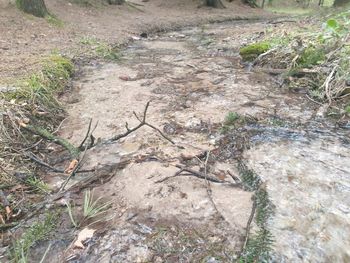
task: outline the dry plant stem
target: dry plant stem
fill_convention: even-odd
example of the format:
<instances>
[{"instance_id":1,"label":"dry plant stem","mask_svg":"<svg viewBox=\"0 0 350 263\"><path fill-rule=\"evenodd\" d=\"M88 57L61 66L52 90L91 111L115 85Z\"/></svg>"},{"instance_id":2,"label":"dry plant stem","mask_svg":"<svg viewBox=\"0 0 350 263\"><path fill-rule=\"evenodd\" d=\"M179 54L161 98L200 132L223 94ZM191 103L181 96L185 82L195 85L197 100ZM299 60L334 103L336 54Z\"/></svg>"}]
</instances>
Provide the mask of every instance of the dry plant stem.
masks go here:
<instances>
[{"instance_id":1,"label":"dry plant stem","mask_svg":"<svg viewBox=\"0 0 350 263\"><path fill-rule=\"evenodd\" d=\"M131 129L129 127L127 122L125 126L127 130L126 132L115 136L108 140L107 139L107 143L117 141L127 136L133 132L144 126L147 126L155 130L164 138L170 142L170 143L175 144L172 140L163 134L159 129L154 126L150 124L146 121L147 113L150 104L150 100L146 105L144 110L142 120L134 111L133 113L136 118L140 123L135 127Z\"/></svg>"},{"instance_id":2,"label":"dry plant stem","mask_svg":"<svg viewBox=\"0 0 350 263\"><path fill-rule=\"evenodd\" d=\"M44 167L49 169L53 171L54 172L61 173L61 172L63 173L64 171L51 166L48 164L42 161L38 158L33 153L29 152L30 153L25 153L25 157L26 156L32 160L33 161Z\"/></svg>"},{"instance_id":3,"label":"dry plant stem","mask_svg":"<svg viewBox=\"0 0 350 263\"><path fill-rule=\"evenodd\" d=\"M59 169L52 166L39 159L38 157L33 154L34 153L28 152L30 153L25 153L25 157L26 156L31 159L31 160L44 167L47 168L56 173L60 173L64 174L64 170L63 169ZM82 173L93 172L96 170L94 169L91 169L87 170L81 170L75 172L77 173Z\"/></svg>"},{"instance_id":4,"label":"dry plant stem","mask_svg":"<svg viewBox=\"0 0 350 263\"><path fill-rule=\"evenodd\" d=\"M240 253L240 256L242 256L243 252L244 252L248 242L249 238L249 236L251 225L252 222L255 214L257 205L256 200L254 200L250 216L247 223L246 228L245 240Z\"/></svg>"},{"instance_id":5,"label":"dry plant stem","mask_svg":"<svg viewBox=\"0 0 350 263\"><path fill-rule=\"evenodd\" d=\"M329 85L332 80L338 66L339 65L335 65L331 72L327 77L323 85L321 86L325 88L325 93L328 100L329 105L331 105L332 101L332 95L329 88Z\"/></svg>"},{"instance_id":6,"label":"dry plant stem","mask_svg":"<svg viewBox=\"0 0 350 263\"><path fill-rule=\"evenodd\" d=\"M210 151L208 151L205 162L204 163L204 172L206 184L207 194L209 199L218 215L222 218L224 218L218 209L212 197L212 192L211 188L210 183L207 179L207 168L208 160L210 155Z\"/></svg>"},{"instance_id":7,"label":"dry plant stem","mask_svg":"<svg viewBox=\"0 0 350 263\"><path fill-rule=\"evenodd\" d=\"M68 183L70 179L74 176L81 167L83 161L87 150L87 146L86 146L82 156L80 160L79 161L79 162L74 169L69 175L67 178L62 184L59 190L59 192L63 191L65 187Z\"/></svg>"},{"instance_id":8,"label":"dry plant stem","mask_svg":"<svg viewBox=\"0 0 350 263\"><path fill-rule=\"evenodd\" d=\"M180 170L175 173L174 175L167 177L166 177L155 182L156 183L161 183L166 181L172 178L179 176L194 176L198 178L203 179L216 183L220 183L233 187L241 187L241 184L239 183L232 183L220 180L214 177L207 175L204 174L198 171L179 165L175 165L175 167L179 168ZM182 173L184 172L187 172L187 174Z\"/></svg>"},{"instance_id":9,"label":"dry plant stem","mask_svg":"<svg viewBox=\"0 0 350 263\"><path fill-rule=\"evenodd\" d=\"M90 119L87 132L83 140L78 147L78 149L81 149L86 141L90 134L91 127L92 123L92 119Z\"/></svg>"},{"instance_id":10,"label":"dry plant stem","mask_svg":"<svg viewBox=\"0 0 350 263\"><path fill-rule=\"evenodd\" d=\"M18 223L16 222L13 222L5 224L0 224L0 231L6 230L10 228L12 228L18 225Z\"/></svg>"},{"instance_id":11,"label":"dry plant stem","mask_svg":"<svg viewBox=\"0 0 350 263\"><path fill-rule=\"evenodd\" d=\"M4 208L5 206L6 212L8 212L8 208L10 207L10 204L6 196L2 190L0 190L0 199L3 206Z\"/></svg>"}]
</instances>

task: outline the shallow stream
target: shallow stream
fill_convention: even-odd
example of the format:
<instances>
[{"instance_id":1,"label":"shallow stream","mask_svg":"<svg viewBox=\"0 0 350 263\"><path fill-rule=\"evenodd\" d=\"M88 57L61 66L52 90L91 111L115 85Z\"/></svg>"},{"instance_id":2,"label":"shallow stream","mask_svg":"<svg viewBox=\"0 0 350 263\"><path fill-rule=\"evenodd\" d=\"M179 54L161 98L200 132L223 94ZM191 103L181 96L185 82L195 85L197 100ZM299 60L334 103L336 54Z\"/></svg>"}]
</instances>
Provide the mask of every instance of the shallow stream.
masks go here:
<instances>
[{"instance_id":1,"label":"shallow stream","mask_svg":"<svg viewBox=\"0 0 350 263\"><path fill-rule=\"evenodd\" d=\"M147 101L151 101L147 120L163 130L180 148L171 145L152 129L144 128L116 144L96 149L89 154L86 166L95 166L114 163L124 156L153 155L152 161L131 164L116 173L109 183L97 187L97 193L112 201L117 215L104 233L88 253L81 257L81 262L140 262L197 262L227 262L236 260L230 253L213 253L203 244L212 240L232 247L228 250L237 255L244 239L244 231L252 206L251 193L238 189L231 189L212 184L213 200L225 221L214 220L216 212L207 197L203 181L188 177L181 177L158 184L157 180L174 174L177 170L173 165L182 157L216 149L220 140L224 137L220 128L228 112L235 112L242 116L252 116L259 124L247 125L243 131L250 131L249 146L243 153L244 160L267 184L267 189L276 212L268 224L274 239L274 262L350 262L350 148L349 129L336 127L317 115L318 107L303 96L280 88L273 77L265 73L249 72L241 62L238 53L239 47L260 37L270 25L262 22L232 22L185 29L143 39L136 39L123 50L121 60L116 63L97 63L85 67L82 75L75 82L77 100L72 100L68 105L69 118L62 129L62 134L73 142L78 143L83 135L90 118L100 123L94 135L104 139L123 131L126 120L130 127L138 123L132 117L132 111L142 112ZM165 232L170 235L159 237L159 225L167 227L179 226L185 233L190 228L202 229L204 241L194 245L188 240L178 248L175 244L180 240L172 238L173 229ZM235 159L228 159L214 164L214 170L237 172ZM130 226L130 218L136 221Z\"/></svg>"}]
</instances>

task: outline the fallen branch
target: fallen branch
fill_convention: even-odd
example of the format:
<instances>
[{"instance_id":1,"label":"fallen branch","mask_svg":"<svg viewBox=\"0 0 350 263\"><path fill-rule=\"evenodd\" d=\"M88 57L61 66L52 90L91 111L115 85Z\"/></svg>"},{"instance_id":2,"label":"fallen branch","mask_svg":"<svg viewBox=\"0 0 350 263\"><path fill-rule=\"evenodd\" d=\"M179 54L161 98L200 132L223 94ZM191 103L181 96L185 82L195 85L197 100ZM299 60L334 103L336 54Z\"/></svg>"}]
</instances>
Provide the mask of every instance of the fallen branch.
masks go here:
<instances>
[{"instance_id":1,"label":"fallen branch","mask_svg":"<svg viewBox=\"0 0 350 263\"><path fill-rule=\"evenodd\" d=\"M212 197L212 190L210 184L210 183L207 179L207 167L210 154L210 151L208 151L204 164L204 173L206 184L207 193L208 197L212 204L215 210L219 216L223 219L224 219L223 215L221 214L216 205Z\"/></svg>"},{"instance_id":2,"label":"fallen branch","mask_svg":"<svg viewBox=\"0 0 350 263\"><path fill-rule=\"evenodd\" d=\"M10 228L12 228L18 225L18 222L11 222L13 223L1 224L0 225L0 231L2 231L6 230Z\"/></svg>"},{"instance_id":3,"label":"fallen branch","mask_svg":"<svg viewBox=\"0 0 350 263\"><path fill-rule=\"evenodd\" d=\"M92 123L92 119L90 119L87 132L83 140L79 146L78 149L81 151L85 149L84 144L89 137L90 137L90 144L87 146L89 150L91 148L94 146L95 137L93 136L93 132L94 132L98 125L98 121L97 121L95 126L90 133Z\"/></svg>"},{"instance_id":4,"label":"fallen branch","mask_svg":"<svg viewBox=\"0 0 350 263\"><path fill-rule=\"evenodd\" d=\"M140 123L135 127L131 129L129 127L127 121L125 125L127 131L126 132L115 136L108 140L107 139L107 143L114 142L120 140L120 139L125 137L134 132L140 128L144 126L147 126L157 131L162 137L170 142L170 143L175 144L172 140L162 133L159 129L152 125L147 122L146 119L148 108L150 104L148 101L145 107L142 119L134 112L133 113L136 118Z\"/></svg>"},{"instance_id":5,"label":"fallen branch","mask_svg":"<svg viewBox=\"0 0 350 263\"><path fill-rule=\"evenodd\" d=\"M247 223L246 228L245 240L241 249L240 255L241 257L245 250L249 239L249 235L252 222L256 211L257 203L255 199L254 200L250 216Z\"/></svg>"},{"instance_id":6,"label":"fallen branch","mask_svg":"<svg viewBox=\"0 0 350 263\"><path fill-rule=\"evenodd\" d=\"M58 173L64 173L66 172L62 169L59 169L52 166L39 159L37 156L30 152L29 153L25 153L25 156L29 158L33 161L42 166L49 169L53 172ZM90 169L86 170L81 170L74 172L77 173L84 173L93 172L96 170L94 169Z\"/></svg>"},{"instance_id":7,"label":"fallen branch","mask_svg":"<svg viewBox=\"0 0 350 263\"><path fill-rule=\"evenodd\" d=\"M83 154L80 160L72 170L67 178L62 184L59 190L59 192L63 191L65 187L68 183L70 179L74 176L81 167L86 153L88 147L86 146Z\"/></svg>"},{"instance_id":8,"label":"fallen branch","mask_svg":"<svg viewBox=\"0 0 350 263\"><path fill-rule=\"evenodd\" d=\"M53 172L62 173L60 172L64 173L64 171L51 166L48 164L44 162L37 157L32 153L31 152L29 153L25 153L25 156L29 158L33 161L40 165L53 171Z\"/></svg>"},{"instance_id":9,"label":"fallen branch","mask_svg":"<svg viewBox=\"0 0 350 263\"><path fill-rule=\"evenodd\" d=\"M227 184L233 187L239 187L242 185L239 183L228 183L230 182L220 180L216 178L202 173L198 171L194 170L190 168L184 167L180 165L174 165L181 170L178 171L173 175L169 177L164 178L160 180L156 181L156 183L160 183L165 181L171 178L178 176L186 176L191 175L196 177L202 179L213 182ZM183 172L187 172L187 174L183 174Z\"/></svg>"},{"instance_id":10,"label":"fallen branch","mask_svg":"<svg viewBox=\"0 0 350 263\"><path fill-rule=\"evenodd\" d=\"M55 143L63 147L68 150L73 159L78 159L80 153L79 149L66 140L60 137L54 135L45 129L44 128L36 127L32 125L29 125L21 122L20 125L21 127L34 134L38 135L47 140Z\"/></svg>"}]
</instances>

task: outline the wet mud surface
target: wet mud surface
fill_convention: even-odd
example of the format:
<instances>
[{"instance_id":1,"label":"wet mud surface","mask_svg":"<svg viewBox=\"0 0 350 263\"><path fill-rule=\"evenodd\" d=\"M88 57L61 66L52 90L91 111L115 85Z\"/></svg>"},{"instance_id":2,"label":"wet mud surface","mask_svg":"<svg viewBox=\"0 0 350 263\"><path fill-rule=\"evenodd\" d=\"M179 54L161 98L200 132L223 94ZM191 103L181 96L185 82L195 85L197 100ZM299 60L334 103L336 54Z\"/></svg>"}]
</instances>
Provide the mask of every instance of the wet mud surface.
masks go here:
<instances>
[{"instance_id":1,"label":"wet mud surface","mask_svg":"<svg viewBox=\"0 0 350 263\"><path fill-rule=\"evenodd\" d=\"M245 230L252 208L252 192L230 186L239 175L236 160L242 160L262 178L276 211L268 224L274 239L273 261L278 262L348 262L350 257L348 232L350 224L349 192L350 188L349 143L348 130L340 128L334 133L334 126L317 117L318 107L300 95L280 88L273 77L263 72L249 72L239 58L238 49L243 44L259 38L269 25L261 22L247 24L236 22L189 28L135 41L123 50L121 60L115 63L92 64L83 68L82 74L74 83L75 93L66 98L69 116L62 127L61 135L78 145L84 136L90 119L99 123L94 135L103 140L125 131L125 121L131 128L139 124L133 115L134 111L141 115L147 102L151 101L146 119L174 141L174 146L153 129L144 127L115 143L96 147L87 153L84 169L99 167L102 174L110 175L107 183L96 185L94 193L112 204L102 226L95 226L99 231L83 251L70 249L57 253L60 260L70 257L72 262L235 262L245 240ZM173 177L179 169L176 165L184 165L218 178L229 183L209 183L191 175ZM228 112L234 112L248 120L228 128L222 125ZM132 160L121 168L116 164L125 159ZM205 151L207 158L199 157ZM75 180L87 175L81 174Z\"/></svg>"}]
</instances>

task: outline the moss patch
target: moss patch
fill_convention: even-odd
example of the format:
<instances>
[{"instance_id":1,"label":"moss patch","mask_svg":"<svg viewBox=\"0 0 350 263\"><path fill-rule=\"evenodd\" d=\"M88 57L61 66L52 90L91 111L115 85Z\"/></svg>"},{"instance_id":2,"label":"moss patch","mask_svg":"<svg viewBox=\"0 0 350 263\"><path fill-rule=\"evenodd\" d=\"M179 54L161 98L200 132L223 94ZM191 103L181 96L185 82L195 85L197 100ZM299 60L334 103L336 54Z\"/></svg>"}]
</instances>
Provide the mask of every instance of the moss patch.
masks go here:
<instances>
[{"instance_id":1,"label":"moss patch","mask_svg":"<svg viewBox=\"0 0 350 263\"><path fill-rule=\"evenodd\" d=\"M307 68L311 67L315 65L321 64L326 58L324 48L319 47L309 46L304 50L300 56L300 57L297 62L298 62L299 66L303 68Z\"/></svg>"},{"instance_id":2,"label":"moss patch","mask_svg":"<svg viewBox=\"0 0 350 263\"><path fill-rule=\"evenodd\" d=\"M266 52L270 49L270 44L266 42L257 42L241 48L239 52L239 53L244 61L252 61L257 58L260 54L262 54Z\"/></svg>"}]
</instances>

